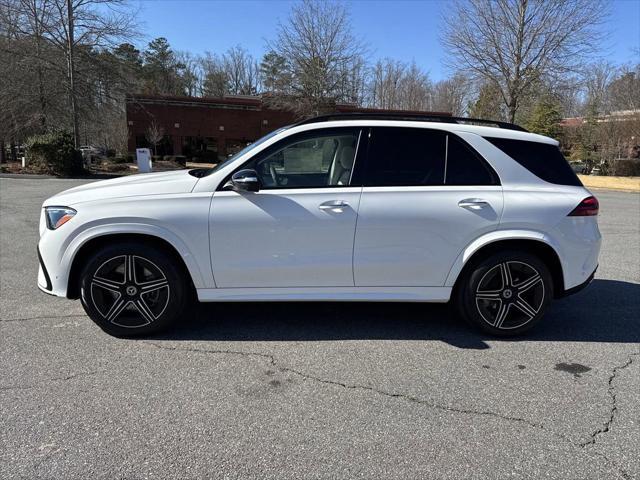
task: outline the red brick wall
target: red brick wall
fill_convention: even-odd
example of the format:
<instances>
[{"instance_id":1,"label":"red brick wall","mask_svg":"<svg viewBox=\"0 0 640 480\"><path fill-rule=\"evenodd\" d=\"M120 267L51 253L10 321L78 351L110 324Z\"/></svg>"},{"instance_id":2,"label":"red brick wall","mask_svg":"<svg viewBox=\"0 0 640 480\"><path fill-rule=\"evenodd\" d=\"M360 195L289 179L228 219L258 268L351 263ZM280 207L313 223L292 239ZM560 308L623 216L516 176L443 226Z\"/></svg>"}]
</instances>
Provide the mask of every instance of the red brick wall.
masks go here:
<instances>
[{"instance_id":1,"label":"red brick wall","mask_svg":"<svg viewBox=\"0 0 640 480\"><path fill-rule=\"evenodd\" d=\"M144 137L150 123L154 119L169 138L175 155L182 154L183 137L208 137L217 139L218 151L221 158L227 155L227 141L252 142L275 129L295 122L295 117L290 112L273 110L263 107L261 101L240 99L231 101L226 99L212 100L183 98L133 97L127 100L126 110L129 135L128 148L131 153L135 151L137 137Z\"/></svg>"}]
</instances>

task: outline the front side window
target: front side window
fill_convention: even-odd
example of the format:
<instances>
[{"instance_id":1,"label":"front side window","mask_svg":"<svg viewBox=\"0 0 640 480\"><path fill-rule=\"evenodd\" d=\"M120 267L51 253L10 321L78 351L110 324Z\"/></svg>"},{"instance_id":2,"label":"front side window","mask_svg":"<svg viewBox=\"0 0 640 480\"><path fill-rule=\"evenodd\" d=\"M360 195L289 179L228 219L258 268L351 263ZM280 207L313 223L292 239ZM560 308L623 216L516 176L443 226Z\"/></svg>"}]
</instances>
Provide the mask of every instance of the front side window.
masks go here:
<instances>
[{"instance_id":1,"label":"front side window","mask_svg":"<svg viewBox=\"0 0 640 480\"><path fill-rule=\"evenodd\" d=\"M282 127L282 128L275 130L261 138L255 142L249 144L244 148L224 161L218 164L212 168L207 170L202 176L210 175L210 174L220 170L234 162L237 159L250 151L255 148L256 148L273 137L284 131L290 127Z\"/></svg>"},{"instance_id":2,"label":"front side window","mask_svg":"<svg viewBox=\"0 0 640 480\"><path fill-rule=\"evenodd\" d=\"M307 133L300 134L284 140L249 162L242 167L253 169L257 172L262 189L304 188L335 187L349 185L354 165L359 134L359 130L349 129Z\"/></svg>"}]
</instances>

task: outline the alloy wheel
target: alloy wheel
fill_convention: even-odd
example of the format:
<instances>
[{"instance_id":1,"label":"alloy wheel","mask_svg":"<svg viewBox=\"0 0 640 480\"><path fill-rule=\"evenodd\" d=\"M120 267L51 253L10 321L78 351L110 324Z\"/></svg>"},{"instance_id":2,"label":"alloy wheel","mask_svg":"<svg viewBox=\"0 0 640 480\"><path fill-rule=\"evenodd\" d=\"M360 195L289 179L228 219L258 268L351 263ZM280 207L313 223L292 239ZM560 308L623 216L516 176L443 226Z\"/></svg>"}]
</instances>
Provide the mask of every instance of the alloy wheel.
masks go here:
<instances>
[{"instance_id":1,"label":"alloy wheel","mask_svg":"<svg viewBox=\"0 0 640 480\"><path fill-rule=\"evenodd\" d=\"M532 265L519 261L506 261L496 265L487 271L481 279L476 290L475 299L477 309L484 321L496 328L505 330L518 328L533 320L542 307L545 299L545 291L544 282L540 273Z\"/></svg>"},{"instance_id":2,"label":"alloy wheel","mask_svg":"<svg viewBox=\"0 0 640 480\"><path fill-rule=\"evenodd\" d=\"M171 293L168 279L159 267L154 263L143 257L135 255L121 255L112 258L101 264L90 279L90 298L95 308L104 319L117 326L128 328L136 328L151 324L160 317L165 310L169 302Z\"/></svg>"}]
</instances>

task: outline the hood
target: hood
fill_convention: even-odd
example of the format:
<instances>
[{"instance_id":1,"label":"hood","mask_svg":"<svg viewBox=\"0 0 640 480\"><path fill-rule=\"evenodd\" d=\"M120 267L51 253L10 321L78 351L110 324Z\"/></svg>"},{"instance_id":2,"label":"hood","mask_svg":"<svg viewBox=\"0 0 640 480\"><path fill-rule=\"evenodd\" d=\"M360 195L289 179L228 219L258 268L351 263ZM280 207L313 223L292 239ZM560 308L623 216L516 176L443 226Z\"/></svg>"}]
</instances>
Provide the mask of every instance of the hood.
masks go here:
<instances>
[{"instance_id":1,"label":"hood","mask_svg":"<svg viewBox=\"0 0 640 480\"><path fill-rule=\"evenodd\" d=\"M54 205L59 206L72 206L80 203L118 198L150 195L186 193L191 191L199 179L189 174L187 169L177 171L139 174L90 183L66 190L46 200L44 206Z\"/></svg>"}]
</instances>

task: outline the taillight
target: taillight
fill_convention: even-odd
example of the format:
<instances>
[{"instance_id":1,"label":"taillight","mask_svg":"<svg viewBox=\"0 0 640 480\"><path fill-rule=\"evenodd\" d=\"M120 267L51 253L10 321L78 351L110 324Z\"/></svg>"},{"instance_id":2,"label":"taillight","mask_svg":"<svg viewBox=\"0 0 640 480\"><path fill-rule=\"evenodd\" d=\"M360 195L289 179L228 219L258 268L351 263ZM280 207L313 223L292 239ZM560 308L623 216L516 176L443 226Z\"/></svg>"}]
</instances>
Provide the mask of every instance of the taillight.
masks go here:
<instances>
[{"instance_id":1,"label":"taillight","mask_svg":"<svg viewBox=\"0 0 640 480\"><path fill-rule=\"evenodd\" d=\"M598 215L599 207L599 202L593 195L584 199L570 212L568 216L594 216Z\"/></svg>"}]
</instances>

